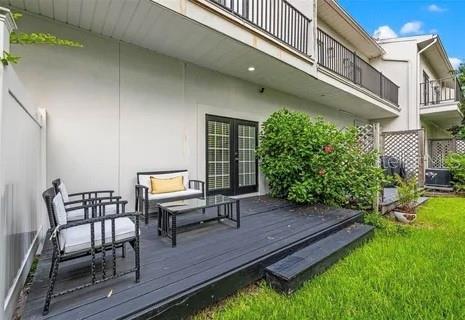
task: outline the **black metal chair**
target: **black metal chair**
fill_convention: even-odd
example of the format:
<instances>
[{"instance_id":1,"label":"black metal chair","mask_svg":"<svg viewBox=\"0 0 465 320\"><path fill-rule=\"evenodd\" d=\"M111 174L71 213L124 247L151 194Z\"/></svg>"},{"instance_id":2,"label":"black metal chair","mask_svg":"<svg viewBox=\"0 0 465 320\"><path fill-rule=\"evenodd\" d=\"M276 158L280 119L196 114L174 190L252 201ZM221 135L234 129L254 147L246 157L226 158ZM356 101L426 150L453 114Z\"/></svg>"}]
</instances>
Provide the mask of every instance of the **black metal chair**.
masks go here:
<instances>
[{"instance_id":1,"label":"black metal chair","mask_svg":"<svg viewBox=\"0 0 465 320\"><path fill-rule=\"evenodd\" d=\"M137 283L140 278L139 213L125 213L126 201L119 200L87 204L70 209L69 211L83 209L85 214L84 219L71 222L66 221L69 210L65 209L65 205L61 193L56 193L55 188L51 187L42 193L45 202L51 226L50 233L50 238L53 248L52 261L49 275L50 280L42 315L48 314L52 298L81 289L134 272ZM59 264L62 262L91 255L91 282L57 293L53 293L57 276ZM124 248L126 243L130 244L135 253L135 267L122 272L117 272L116 263L116 248L120 247ZM95 262L97 253L101 253L102 263L102 278L97 279ZM111 250L112 275L107 274L106 265L107 261L106 250ZM116 204L117 213L106 214L105 207Z\"/></svg>"},{"instance_id":2,"label":"black metal chair","mask_svg":"<svg viewBox=\"0 0 465 320\"><path fill-rule=\"evenodd\" d=\"M84 209L76 210L68 210L74 207L79 206L100 203L104 201L114 201L121 200L121 197L114 195L114 191L112 190L89 191L74 193L69 194L67 190L66 186L63 181L59 178L51 181L56 193L61 193L64 200L65 206L68 212L70 211L68 218L71 221L84 219ZM107 213L116 213L117 210L116 205L113 204L106 206Z\"/></svg>"},{"instance_id":3,"label":"black metal chair","mask_svg":"<svg viewBox=\"0 0 465 320\"><path fill-rule=\"evenodd\" d=\"M135 211L141 212L145 218L145 224L148 224L149 218L149 204L153 204L155 207L155 212L157 212L157 204L159 203L196 198L200 198L205 196L205 182L198 180L188 179L188 170L172 170L168 171L161 171L139 172L137 174L137 183L135 186ZM176 175L182 175L185 183L186 190L184 191L154 195L150 194L150 176L167 177L175 176Z\"/></svg>"},{"instance_id":4,"label":"black metal chair","mask_svg":"<svg viewBox=\"0 0 465 320\"><path fill-rule=\"evenodd\" d=\"M64 183L61 178L57 178L52 181L52 184L54 188L56 193L61 192L66 205L92 199L99 199L103 200L110 199L120 199L121 197L114 195L114 190L95 190L73 193L68 193L67 187ZM72 197L75 200L71 200ZM77 198L80 197L80 199Z\"/></svg>"}]
</instances>

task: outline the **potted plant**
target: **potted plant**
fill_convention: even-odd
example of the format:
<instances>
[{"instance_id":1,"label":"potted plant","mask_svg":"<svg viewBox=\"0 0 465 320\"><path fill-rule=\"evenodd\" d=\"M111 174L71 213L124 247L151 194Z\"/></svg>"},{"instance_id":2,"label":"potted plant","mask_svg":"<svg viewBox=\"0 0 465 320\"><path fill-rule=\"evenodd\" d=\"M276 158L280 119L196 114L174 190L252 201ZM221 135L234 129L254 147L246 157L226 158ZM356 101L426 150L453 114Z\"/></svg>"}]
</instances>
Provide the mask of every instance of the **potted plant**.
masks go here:
<instances>
[{"instance_id":1,"label":"potted plant","mask_svg":"<svg viewBox=\"0 0 465 320\"><path fill-rule=\"evenodd\" d=\"M418 184L416 178L412 178L404 179L398 176L396 176L398 199L398 205L395 211L394 210L394 215L398 221L405 223L409 223L413 222L416 218L416 214L417 202L421 195L421 191L418 187Z\"/></svg>"}]
</instances>

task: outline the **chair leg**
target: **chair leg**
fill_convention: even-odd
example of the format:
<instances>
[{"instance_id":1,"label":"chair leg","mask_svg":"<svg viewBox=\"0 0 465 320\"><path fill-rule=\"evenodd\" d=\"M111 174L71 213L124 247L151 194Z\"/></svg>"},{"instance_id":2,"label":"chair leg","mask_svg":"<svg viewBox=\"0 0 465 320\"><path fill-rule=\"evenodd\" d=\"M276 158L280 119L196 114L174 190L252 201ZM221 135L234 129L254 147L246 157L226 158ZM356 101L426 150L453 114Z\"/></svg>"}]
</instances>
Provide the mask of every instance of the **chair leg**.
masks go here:
<instances>
[{"instance_id":1,"label":"chair leg","mask_svg":"<svg viewBox=\"0 0 465 320\"><path fill-rule=\"evenodd\" d=\"M144 210L145 220L145 224L148 224L149 222L149 202L146 198L146 200L144 200Z\"/></svg>"},{"instance_id":2,"label":"chair leg","mask_svg":"<svg viewBox=\"0 0 465 320\"><path fill-rule=\"evenodd\" d=\"M131 244L134 250L135 256L135 274L136 272L135 279L136 283L138 283L140 280L140 245L138 240L134 240Z\"/></svg>"},{"instance_id":3,"label":"chair leg","mask_svg":"<svg viewBox=\"0 0 465 320\"><path fill-rule=\"evenodd\" d=\"M52 298L54 287L56 281L58 270L59 264L59 260L55 258L55 262L53 264L53 269L51 277L49 284L49 287L47 292L44 306L42 314L44 315L44 316L48 314L51 300Z\"/></svg>"},{"instance_id":4,"label":"chair leg","mask_svg":"<svg viewBox=\"0 0 465 320\"><path fill-rule=\"evenodd\" d=\"M51 264L49 272L49 280L52 276L52 274L56 258L56 253L57 252L53 251Z\"/></svg>"}]
</instances>

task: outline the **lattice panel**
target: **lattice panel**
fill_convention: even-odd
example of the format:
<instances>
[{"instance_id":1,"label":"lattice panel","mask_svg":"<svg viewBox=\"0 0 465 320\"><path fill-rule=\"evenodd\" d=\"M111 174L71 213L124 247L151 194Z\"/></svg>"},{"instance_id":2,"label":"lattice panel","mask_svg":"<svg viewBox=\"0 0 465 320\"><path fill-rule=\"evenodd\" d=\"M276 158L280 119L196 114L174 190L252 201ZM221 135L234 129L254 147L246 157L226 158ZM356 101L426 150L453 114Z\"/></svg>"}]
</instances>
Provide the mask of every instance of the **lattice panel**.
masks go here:
<instances>
[{"instance_id":1,"label":"lattice panel","mask_svg":"<svg viewBox=\"0 0 465 320\"><path fill-rule=\"evenodd\" d=\"M368 125L358 126L357 127L359 135L359 141L361 148L364 152L369 152L375 150L375 129L373 125L369 124Z\"/></svg>"},{"instance_id":2,"label":"lattice panel","mask_svg":"<svg viewBox=\"0 0 465 320\"><path fill-rule=\"evenodd\" d=\"M447 155L450 153L455 151L455 140L432 140L431 145L430 156L431 154L430 162L430 166L434 168L444 168L445 166L444 162Z\"/></svg>"},{"instance_id":3,"label":"lattice panel","mask_svg":"<svg viewBox=\"0 0 465 320\"><path fill-rule=\"evenodd\" d=\"M456 140L456 152L459 153L465 153L465 140Z\"/></svg>"},{"instance_id":4,"label":"lattice panel","mask_svg":"<svg viewBox=\"0 0 465 320\"><path fill-rule=\"evenodd\" d=\"M399 160L404 166L408 177L416 177L421 184L423 181L423 174L424 168L423 161L424 157L423 150L423 130L408 130L410 131L389 132L385 132L382 134L383 138L383 152L384 156L392 156Z\"/></svg>"}]
</instances>

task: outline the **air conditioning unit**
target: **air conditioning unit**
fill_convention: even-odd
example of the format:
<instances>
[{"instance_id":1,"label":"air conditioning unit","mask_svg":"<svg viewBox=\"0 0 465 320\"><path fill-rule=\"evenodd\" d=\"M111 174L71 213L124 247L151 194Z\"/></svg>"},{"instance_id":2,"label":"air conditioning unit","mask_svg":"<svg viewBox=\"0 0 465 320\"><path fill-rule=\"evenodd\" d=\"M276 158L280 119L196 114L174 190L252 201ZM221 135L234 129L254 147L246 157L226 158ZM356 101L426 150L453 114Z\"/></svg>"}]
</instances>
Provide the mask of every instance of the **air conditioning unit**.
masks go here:
<instances>
[{"instance_id":1,"label":"air conditioning unit","mask_svg":"<svg viewBox=\"0 0 465 320\"><path fill-rule=\"evenodd\" d=\"M451 182L452 178L451 174L448 169L430 168L429 168L425 170L425 186L426 188L430 187L447 188L452 188L452 184Z\"/></svg>"}]
</instances>

